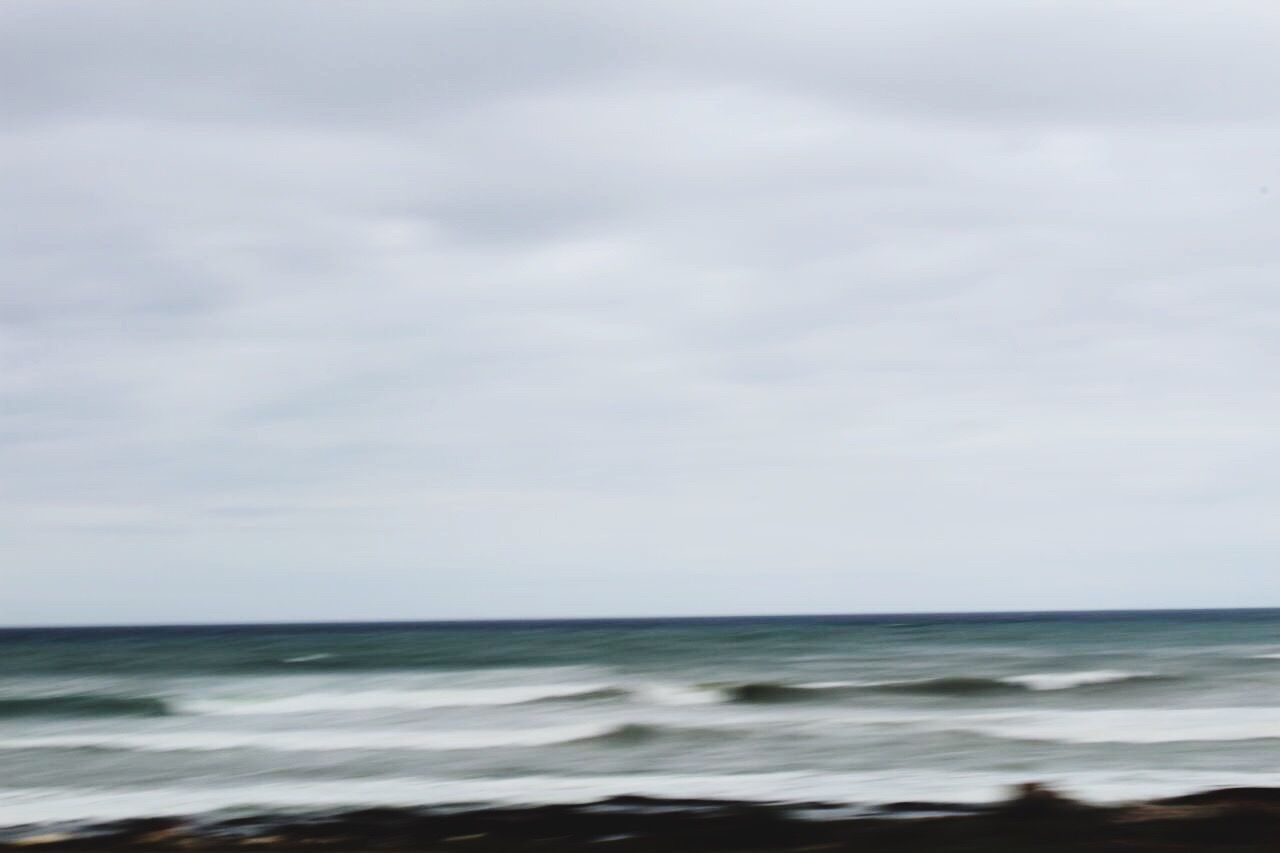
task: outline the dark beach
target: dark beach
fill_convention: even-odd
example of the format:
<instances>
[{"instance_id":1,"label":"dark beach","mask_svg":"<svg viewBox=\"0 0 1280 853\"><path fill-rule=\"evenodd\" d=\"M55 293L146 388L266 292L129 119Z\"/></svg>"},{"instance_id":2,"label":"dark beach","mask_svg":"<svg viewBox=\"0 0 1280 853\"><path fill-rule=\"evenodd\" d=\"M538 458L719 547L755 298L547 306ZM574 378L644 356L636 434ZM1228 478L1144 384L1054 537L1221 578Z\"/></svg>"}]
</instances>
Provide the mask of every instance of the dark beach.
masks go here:
<instances>
[{"instance_id":1,"label":"dark beach","mask_svg":"<svg viewBox=\"0 0 1280 853\"><path fill-rule=\"evenodd\" d=\"M1081 851L1274 851L1280 843L1280 788L1234 788L1124 805L1093 805L1071 800L1039 786L1028 784L1005 801L985 807L920 802L890 804L853 817L845 807L822 803L782 805L722 800L669 800L620 796L588 804L492 809L384 808L337 812L230 818L157 817L77 826L30 826L5 830L0 850L97 851L255 850L398 851L674 851L874 851L922 853L926 851L1035 851L1041 853Z\"/></svg>"}]
</instances>

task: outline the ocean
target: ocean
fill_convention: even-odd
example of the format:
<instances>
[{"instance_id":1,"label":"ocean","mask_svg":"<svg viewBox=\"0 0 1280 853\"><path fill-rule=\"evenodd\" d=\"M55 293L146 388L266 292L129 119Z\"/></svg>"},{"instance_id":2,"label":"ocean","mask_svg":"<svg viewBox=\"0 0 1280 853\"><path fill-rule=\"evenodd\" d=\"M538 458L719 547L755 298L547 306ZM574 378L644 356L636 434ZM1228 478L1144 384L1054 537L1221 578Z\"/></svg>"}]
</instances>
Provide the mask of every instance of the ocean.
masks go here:
<instances>
[{"instance_id":1,"label":"ocean","mask_svg":"<svg viewBox=\"0 0 1280 853\"><path fill-rule=\"evenodd\" d=\"M600 621L26 629L0 630L0 824L155 815L387 805L578 803L619 794L872 805L901 800L989 801L1019 781L1045 781L1083 799L1117 801L1235 785L1280 786L1280 610L1240 611L802 617Z\"/></svg>"}]
</instances>

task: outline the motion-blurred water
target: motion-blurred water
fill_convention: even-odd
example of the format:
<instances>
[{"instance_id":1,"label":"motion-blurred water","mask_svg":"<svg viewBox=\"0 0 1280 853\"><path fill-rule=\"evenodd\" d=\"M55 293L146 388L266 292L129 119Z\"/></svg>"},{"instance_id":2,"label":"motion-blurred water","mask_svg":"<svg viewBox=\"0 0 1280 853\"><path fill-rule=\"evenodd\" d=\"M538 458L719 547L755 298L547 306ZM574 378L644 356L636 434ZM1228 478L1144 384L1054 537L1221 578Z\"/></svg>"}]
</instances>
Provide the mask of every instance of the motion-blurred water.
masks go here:
<instances>
[{"instance_id":1,"label":"motion-blurred water","mask_svg":"<svg viewBox=\"0 0 1280 853\"><path fill-rule=\"evenodd\" d=\"M1220 785L1280 785L1274 747L1280 739L1280 610L1178 613L915 617L842 617L683 621L16 630L0 632L0 823L193 812L232 807L262 810L333 805L582 801L617 794L881 803L901 799L987 800L1013 782L1047 779L1080 796L1108 800L1176 793Z\"/></svg>"}]
</instances>

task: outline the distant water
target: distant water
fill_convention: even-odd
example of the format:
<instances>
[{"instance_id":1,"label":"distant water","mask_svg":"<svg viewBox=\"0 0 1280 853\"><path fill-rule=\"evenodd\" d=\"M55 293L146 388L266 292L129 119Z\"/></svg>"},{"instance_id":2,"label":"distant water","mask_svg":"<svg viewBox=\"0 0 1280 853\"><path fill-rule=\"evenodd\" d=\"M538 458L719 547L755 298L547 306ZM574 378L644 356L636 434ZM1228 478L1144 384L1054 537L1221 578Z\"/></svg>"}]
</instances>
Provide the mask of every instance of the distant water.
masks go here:
<instances>
[{"instance_id":1,"label":"distant water","mask_svg":"<svg viewBox=\"0 0 1280 853\"><path fill-rule=\"evenodd\" d=\"M881 803L900 799L991 800L1012 782L1045 779L1083 797L1108 800L1171 794L1224 785L1280 785L1280 611L792 618L597 622L0 630L0 824L210 810L442 803L532 803L587 800L617 794Z\"/></svg>"}]
</instances>

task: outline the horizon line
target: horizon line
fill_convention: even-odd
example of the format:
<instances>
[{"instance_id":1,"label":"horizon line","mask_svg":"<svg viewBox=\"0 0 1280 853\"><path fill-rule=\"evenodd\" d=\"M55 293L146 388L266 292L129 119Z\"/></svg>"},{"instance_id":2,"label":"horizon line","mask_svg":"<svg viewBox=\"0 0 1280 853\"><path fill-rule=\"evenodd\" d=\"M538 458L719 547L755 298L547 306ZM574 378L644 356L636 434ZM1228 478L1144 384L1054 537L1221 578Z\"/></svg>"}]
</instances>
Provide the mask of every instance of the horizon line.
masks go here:
<instances>
[{"instance_id":1,"label":"horizon line","mask_svg":"<svg viewBox=\"0 0 1280 853\"><path fill-rule=\"evenodd\" d=\"M488 627L542 625L566 625L747 622L810 620L887 621L897 619L926 619L1002 617L1137 616L1165 614L1215 614L1280 612L1280 606L1252 606L1248 607L1185 607L1022 610L830 612L620 616L520 617L417 619L237 621L180 622L172 623L77 623L18 625L0 625L0 632L87 630L235 628L323 628L435 626L444 627Z\"/></svg>"}]
</instances>

